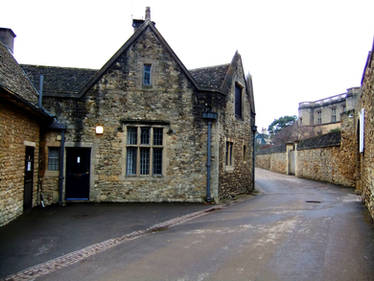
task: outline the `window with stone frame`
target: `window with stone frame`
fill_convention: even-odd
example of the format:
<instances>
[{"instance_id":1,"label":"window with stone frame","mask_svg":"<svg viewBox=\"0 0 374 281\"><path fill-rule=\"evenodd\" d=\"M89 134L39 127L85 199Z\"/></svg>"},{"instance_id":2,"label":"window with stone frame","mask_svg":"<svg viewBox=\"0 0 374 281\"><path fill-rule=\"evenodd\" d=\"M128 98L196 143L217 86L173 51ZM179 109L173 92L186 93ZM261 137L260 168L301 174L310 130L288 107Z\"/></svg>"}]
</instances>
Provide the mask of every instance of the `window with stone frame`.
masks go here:
<instances>
[{"instance_id":1,"label":"window with stone frame","mask_svg":"<svg viewBox=\"0 0 374 281\"><path fill-rule=\"evenodd\" d=\"M322 114L321 110L318 110L317 113L317 124L322 124Z\"/></svg>"},{"instance_id":2,"label":"window with stone frame","mask_svg":"<svg viewBox=\"0 0 374 281\"><path fill-rule=\"evenodd\" d=\"M143 85L146 86L150 86L152 85L151 74L151 64L144 64L143 69Z\"/></svg>"},{"instance_id":3,"label":"window with stone frame","mask_svg":"<svg viewBox=\"0 0 374 281\"><path fill-rule=\"evenodd\" d=\"M331 110L331 122L336 122L336 107L332 107Z\"/></svg>"},{"instance_id":4,"label":"window with stone frame","mask_svg":"<svg viewBox=\"0 0 374 281\"><path fill-rule=\"evenodd\" d=\"M235 87L235 117L238 119L242 119L242 87L238 84L236 82Z\"/></svg>"},{"instance_id":5,"label":"window with stone frame","mask_svg":"<svg viewBox=\"0 0 374 281\"><path fill-rule=\"evenodd\" d=\"M162 175L163 151L163 136L164 128L160 127L146 126L128 126L127 129L126 161L126 176L139 176Z\"/></svg>"},{"instance_id":6,"label":"window with stone frame","mask_svg":"<svg viewBox=\"0 0 374 281\"><path fill-rule=\"evenodd\" d=\"M59 158L60 148L58 147L48 147L48 170L51 171L58 171L59 169Z\"/></svg>"},{"instance_id":7,"label":"window with stone frame","mask_svg":"<svg viewBox=\"0 0 374 281\"><path fill-rule=\"evenodd\" d=\"M226 141L226 150L225 157L226 155L225 161L225 165L228 166L232 166L233 164L233 142L229 141Z\"/></svg>"}]
</instances>

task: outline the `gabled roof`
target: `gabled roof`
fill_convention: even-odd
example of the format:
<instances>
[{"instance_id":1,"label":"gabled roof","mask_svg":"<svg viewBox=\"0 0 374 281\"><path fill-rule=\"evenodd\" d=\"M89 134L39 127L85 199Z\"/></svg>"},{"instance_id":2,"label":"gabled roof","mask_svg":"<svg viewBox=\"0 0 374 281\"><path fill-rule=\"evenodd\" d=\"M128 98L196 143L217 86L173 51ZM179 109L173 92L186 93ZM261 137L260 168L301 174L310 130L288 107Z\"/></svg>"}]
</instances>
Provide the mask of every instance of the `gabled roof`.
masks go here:
<instances>
[{"instance_id":1,"label":"gabled roof","mask_svg":"<svg viewBox=\"0 0 374 281\"><path fill-rule=\"evenodd\" d=\"M85 85L89 79L93 77L97 70L89 69L74 68L60 67L46 66L30 65L21 65L21 66L35 87L39 89L40 74L44 76L43 83L43 96L62 96L67 97L76 96L79 92Z\"/></svg>"},{"instance_id":2,"label":"gabled roof","mask_svg":"<svg viewBox=\"0 0 374 281\"><path fill-rule=\"evenodd\" d=\"M86 94L88 90L92 88L92 87L102 76L112 65L128 48L141 36L143 32L149 28L155 35L160 42L167 50L175 61L180 67L188 79L197 90L211 92L215 92L223 94L219 89L213 88L207 88L203 85L201 86L196 82L194 78L184 65L171 48L166 41L155 27L153 22L149 20L145 20L145 21L128 40L112 57L91 79L86 85L80 92L79 97L81 97Z\"/></svg>"},{"instance_id":3,"label":"gabled roof","mask_svg":"<svg viewBox=\"0 0 374 281\"><path fill-rule=\"evenodd\" d=\"M230 64L225 64L223 65L214 66L210 67L200 68L189 70L189 71L199 86L199 87L209 89L220 90L222 87L223 82Z\"/></svg>"},{"instance_id":4,"label":"gabled roof","mask_svg":"<svg viewBox=\"0 0 374 281\"><path fill-rule=\"evenodd\" d=\"M6 90L13 95L15 95L32 104L36 104L38 100L38 93L30 82L22 69L17 62L13 56L4 45L0 42L0 87Z\"/></svg>"}]
</instances>

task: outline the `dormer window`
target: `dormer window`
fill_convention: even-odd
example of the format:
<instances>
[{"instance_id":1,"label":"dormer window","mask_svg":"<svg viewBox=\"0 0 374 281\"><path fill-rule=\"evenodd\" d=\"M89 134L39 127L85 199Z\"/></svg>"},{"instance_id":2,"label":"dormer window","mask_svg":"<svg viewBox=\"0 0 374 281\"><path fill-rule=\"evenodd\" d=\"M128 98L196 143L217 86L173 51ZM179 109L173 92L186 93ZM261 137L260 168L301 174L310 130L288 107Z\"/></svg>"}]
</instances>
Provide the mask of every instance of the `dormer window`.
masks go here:
<instances>
[{"instance_id":1,"label":"dormer window","mask_svg":"<svg viewBox=\"0 0 374 281\"><path fill-rule=\"evenodd\" d=\"M143 85L146 86L151 86L151 64L144 64L143 71Z\"/></svg>"}]
</instances>

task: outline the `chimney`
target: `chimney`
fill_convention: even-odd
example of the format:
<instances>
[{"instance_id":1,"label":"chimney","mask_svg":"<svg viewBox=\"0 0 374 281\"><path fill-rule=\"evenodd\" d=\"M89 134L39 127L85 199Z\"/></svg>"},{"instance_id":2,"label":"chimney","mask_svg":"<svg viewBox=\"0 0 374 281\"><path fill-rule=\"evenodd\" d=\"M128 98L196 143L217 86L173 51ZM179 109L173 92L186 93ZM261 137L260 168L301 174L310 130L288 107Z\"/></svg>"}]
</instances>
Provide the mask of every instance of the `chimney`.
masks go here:
<instances>
[{"instance_id":1,"label":"chimney","mask_svg":"<svg viewBox=\"0 0 374 281\"><path fill-rule=\"evenodd\" d=\"M14 39L16 36L14 32L11 29L7 28L0 28L0 42L6 46L11 53L13 53L14 49Z\"/></svg>"},{"instance_id":2,"label":"chimney","mask_svg":"<svg viewBox=\"0 0 374 281\"><path fill-rule=\"evenodd\" d=\"M136 32L137 29L146 21L151 21L151 12L150 7L146 7L145 14L145 20L141 19L133 19L132 27L134 28L134 32ZM153 25L156 25L154 24L156 23L152 22Z\"/></svg>"},{"instance_id":3,"label":"chimney","mask_svg":"<svg viewBox=\"0 0 374 281\"><path fill-rule=\"evenodd\" d=\"M145 20L149 20L150 22L151 18L151 14L150 7L146 7L145 16Z\"/></svg>"}]
</instances>

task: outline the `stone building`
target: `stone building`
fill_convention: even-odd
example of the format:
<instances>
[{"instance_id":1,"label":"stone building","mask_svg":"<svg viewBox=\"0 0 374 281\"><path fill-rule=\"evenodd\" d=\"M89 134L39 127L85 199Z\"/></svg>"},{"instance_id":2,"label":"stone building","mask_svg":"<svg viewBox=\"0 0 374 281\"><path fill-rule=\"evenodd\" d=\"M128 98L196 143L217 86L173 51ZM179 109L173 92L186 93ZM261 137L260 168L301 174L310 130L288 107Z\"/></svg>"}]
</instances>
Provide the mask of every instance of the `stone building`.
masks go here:
<instances>
[{"instance_id":1,"label":"stone building","mask_svg":"<svg viewBox=\"0 0 374 281\"><path fill-rule=\"evenodd\" d=\"M374 41L373 43L372 49L369 53L363 75L361 85L361 93L356 110L356 130L357 146L356 151L358 155L357 176L356 188L361 192L362 198L365 204L368 208L371 215L374 219L374 137L374 58L373 60L374 52Z\"/></svg>"},{"instance_id":2,"label":"stone building","mask_svg":"<svg viewBox=\"0 0 374 281\"><path fill-rule=\"evenodd\" d=\"M38 197L38 184L40 167L39 163L40 155L40 141L44 134L53 124L53 118L45 111L38 106L38 93L28 79L22 69L12 55L13 49L13 40L15 35L11 29L4 28L0 28L0 226L4 225L18 216L23 213L23 210L33 207L39 202Z\"/></svg>"},{"instance_id":3,"label":"stone building","mask_svg":"<svg viewBox=\"0 0 374 281\"><path fill-rule=\"evenodd\" d=\"M310 102L300 102L298 110L298 127L304 129L303 132L309 136L325 134L329 133L332 130L341 128L341 117L342 113L355 109L358 97L360 93L360 87L348 88L346 93L341 94Z\"/></svg>"},{"instance_id":4,"label":"stone building","mask_svg":"<svg viewBox=\"0 0 374 281\"><path fill-rule=\"evenodd\" d=\"M189 202L216 201L252 191L254 184L254 154L255 112L251 79L245 76L240 55L236 52L230 63L188 71L156 28L147 9L146 20L133 20L134 33L129 39L100 70L23 65L24 70L37 88L40 75L44 77L42 105L67 128L62 132L48 132L42 146L46 170L41 180L41 187L47 204L66 201L153 202L170 201Z\"/></svg>"}]
</instances>

